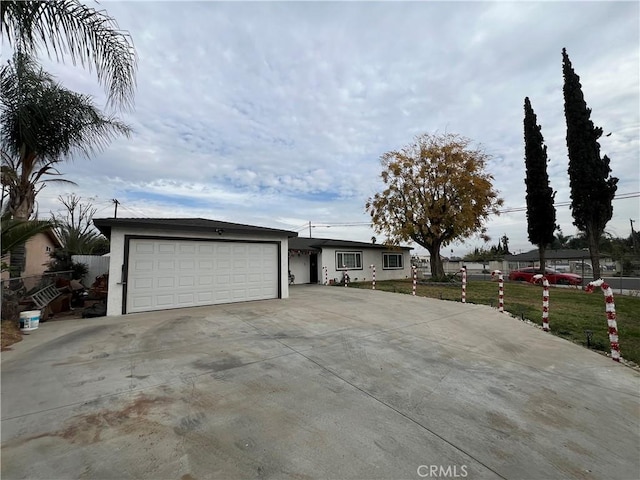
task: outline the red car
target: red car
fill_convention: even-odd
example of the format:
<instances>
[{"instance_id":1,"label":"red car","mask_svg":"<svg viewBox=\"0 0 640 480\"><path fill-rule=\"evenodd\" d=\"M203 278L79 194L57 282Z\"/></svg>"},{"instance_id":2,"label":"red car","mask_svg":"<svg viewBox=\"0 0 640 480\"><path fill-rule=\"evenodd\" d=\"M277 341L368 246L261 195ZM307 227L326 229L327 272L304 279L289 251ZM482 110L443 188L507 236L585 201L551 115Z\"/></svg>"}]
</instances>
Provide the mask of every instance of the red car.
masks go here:
<instances>
[{"instance_id":1,"label":"red car","mask_svg":"<svg viewBox=\"0 0 640 480\"><path fill-rule=\"evenodd\" d=\"M544 274L550 284L567 285L582 285L582 277L579 275L571 273L561 273L547 267ZM509 280L516 281L530 281L534 275L542 273L540 269L531 267L512 271L509 274Z\"/></svg>"}]
</instances>

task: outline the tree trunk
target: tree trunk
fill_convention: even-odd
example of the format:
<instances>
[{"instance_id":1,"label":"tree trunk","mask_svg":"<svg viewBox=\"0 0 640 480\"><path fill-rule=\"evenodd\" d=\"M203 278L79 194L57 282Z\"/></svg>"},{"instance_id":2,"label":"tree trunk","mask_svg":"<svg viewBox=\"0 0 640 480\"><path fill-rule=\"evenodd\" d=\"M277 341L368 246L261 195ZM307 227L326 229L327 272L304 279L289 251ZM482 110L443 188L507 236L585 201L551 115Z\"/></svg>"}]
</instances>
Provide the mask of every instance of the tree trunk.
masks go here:
<instances>
[{"instance_id":1,"label":"tree trunk","mask_svg":"<svg viewBox=\"0 0 640 480\"><path fill-rule=\"evenodd\" d=\"M540 268L540 272L544 274L546 267L546 246L539 246L539 250Z\"/></svg>"},{"instance_id":2,"label":"tree trunk","mask_svg":"<svg viewBox=\"0 0 640 480\"><path fill-rule=\"evenodd\" d=\"M32 184L21 188L17 188L10 197L9 211L10 211L14 219L25 220L29 220L34 211L35 199L35 191Z\"/></svg>"},{"instance_id":3,"label":"tree trunk","mask_svg":"<svg viewBox=\"0 0 640 480\"><path fill-rule=\"evenodd\" d=\"M30 184L26 186L21 183L20 187L16 188L10 196L9 210L13 218L17 220L28 221L33 211L35 203L35 188ZM10 278L21 277L25 267L26 253L25 244L23 243L14 247L10 253Z\"/></svg>"},{"instance_id":4,"label":"tree trunk","mask_svg":"<svg viewBox=\"0 0 640 480\"><path fill-rule=\"evenodd\" d=\"M445 275L442 260L440 253L439 245L428 249L430 256L430 263L431 275L432 279L437 281L445 278Z\"/></svg>"},{"instance_id":5,"label":"tree trunk","mask_svg":"<svg viewBox=\"0 0 640 480\"><path fill-rule=\"evenodd\" d=\"M15 278L21 276L25 266L25 260L26 254L25 243L21 243L20 245L16 245L10 252L10 270L9 272L10 278Z\"/></svg>"},{"instance_id":6,"label":"tree trunk","mask_svg":"<svg viewBox=\"0 0 640 480\"><path fill-rule=\"evenodd\" d=\"M601 279L600 264L600 259L599 250L598 239L594 233L590 228L588 228L586 233L591 262L592 262L592 266L593 280ZM584 270L583 275L584 277Z\"/></svg>"}]
</instances>

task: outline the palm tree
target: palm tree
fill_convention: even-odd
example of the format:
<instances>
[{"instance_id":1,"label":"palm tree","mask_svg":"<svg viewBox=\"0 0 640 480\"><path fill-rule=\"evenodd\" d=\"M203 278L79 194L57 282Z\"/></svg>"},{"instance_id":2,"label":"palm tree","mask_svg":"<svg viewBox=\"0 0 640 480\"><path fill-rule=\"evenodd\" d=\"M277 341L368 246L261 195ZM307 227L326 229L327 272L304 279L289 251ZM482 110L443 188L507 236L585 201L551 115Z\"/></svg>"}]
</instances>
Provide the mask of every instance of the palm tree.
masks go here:
<instances>
[{"instance_id":1,"label":"palm tree","mask_svg":"<svg viewBox=\"0 0 640 480\"><path fill-rule=\"evenodd\" d=\"M90 69L95 68L98 80L107 90L109 106L131 107L133 103L137 59L131 36L126 32L119 30L117 22L104 11L99 11L85 5L78 0L53 0L41 1L3 0L0 4L0 19L3 34L11 44L27 53L34 53L39 46L43 46L50 58L53 53L57 60L68 54L74 63L79 62Z\"/></svg>"},{"instance_id":2,"label":"palm tree","mask_svg":"<svg viewBox=\"0 0 640 480\"><path fill-rule=\"evenodd\" d=\"M7 189L9 198L7 208L13 219L27 221L33 214L36 195L42 187L42 182L51 176L60 175L56 168L57 164L77 153L87 156L102 149L118 134L130 135L130 128L112 116L103 115L89 96L76 93L66 89L49 74L43 71L29 55L18 51L11 62L0 69L0 145L2 152L2 187ZM14 246L11 257L11 275L20 275L24 258L24 244Z\"/></svg>"},{"instance_id":3,"label":"palm tree","mask_svg":"<svg viewBox=\"0 0 640 480\"><path fill-rule=\"evenodd\" d=\"M130 128L112 116L105 116L93 103L91 97L68 90L54 80L51 75L43 71L29 55L17 51L12 61L0 69L0 143L3 153L2 183L9 196L8 209L14 218L28 220L33 213L38 187L47 176L61 175L56 168L57 164L77 153L90 157L94 153L101 150L119 134L130 135Z\"/></svg>"}]
</instances>

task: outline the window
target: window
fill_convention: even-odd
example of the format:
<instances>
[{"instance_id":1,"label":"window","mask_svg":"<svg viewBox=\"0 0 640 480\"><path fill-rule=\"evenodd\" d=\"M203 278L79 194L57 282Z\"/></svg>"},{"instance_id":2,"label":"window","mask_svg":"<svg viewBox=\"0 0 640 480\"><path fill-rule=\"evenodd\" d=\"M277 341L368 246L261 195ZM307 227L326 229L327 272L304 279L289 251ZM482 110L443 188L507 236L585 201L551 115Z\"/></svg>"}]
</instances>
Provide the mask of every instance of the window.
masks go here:
<instances>
[{"instance_id":1,"label":"window","mask_svg":"<svg viewBox=\"0 0 640 480\"><path fill-rule=\"evenodd\" d=\"M403 253L383 253L383 269L403 269Z\"/></svg>"},{"instance_id":2,"label":"window","mask_svg":"<svg viewBox=\"0 0 640 480\"><path fill-rule=\"evenodd\" d=\"M362 268L362 252L336 252L336 270L352 270L356 269L361 270Z\"/></svg>"}]
</instances>

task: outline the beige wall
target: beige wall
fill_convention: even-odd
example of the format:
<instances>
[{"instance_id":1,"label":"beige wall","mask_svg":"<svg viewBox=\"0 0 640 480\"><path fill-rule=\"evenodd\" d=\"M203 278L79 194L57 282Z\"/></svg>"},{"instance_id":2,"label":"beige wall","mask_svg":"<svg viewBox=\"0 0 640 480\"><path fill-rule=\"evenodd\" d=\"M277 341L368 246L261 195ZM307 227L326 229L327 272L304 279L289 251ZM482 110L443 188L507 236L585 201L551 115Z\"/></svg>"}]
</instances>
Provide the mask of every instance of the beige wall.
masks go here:
<instances>
[{"instance_id":1,"label":"beige wall","mask_svg":"<svg viewBox=\"0 0 640 480\"><path fill-rule=\"evenodd\" d=\"M49 254L56 246L49 235L43 233L39 233L27 241L25 245L26 255L25 267L20 276L27 276L40 275L47 270L47 266L51 259ZM10 264L10 255L8 254L1 259L6 263ZM9 272L7 271L2 273L2 280L9 278Z\"/></svg>"},{"instance_id":2,"label":"beige wall","mask_svg":"<svg viewBox=\"0 0 640 480\"><path fill-rule=\"evenodd\" d=\"M40 275L48 268L47 265L51 259L49 254L55 249L55 245L49 236L43 233L39 233L27 241L25 246L26 252L26 261L23 276L36 275Z\"/></svg>"}]
</instances>

